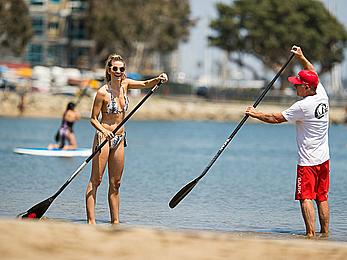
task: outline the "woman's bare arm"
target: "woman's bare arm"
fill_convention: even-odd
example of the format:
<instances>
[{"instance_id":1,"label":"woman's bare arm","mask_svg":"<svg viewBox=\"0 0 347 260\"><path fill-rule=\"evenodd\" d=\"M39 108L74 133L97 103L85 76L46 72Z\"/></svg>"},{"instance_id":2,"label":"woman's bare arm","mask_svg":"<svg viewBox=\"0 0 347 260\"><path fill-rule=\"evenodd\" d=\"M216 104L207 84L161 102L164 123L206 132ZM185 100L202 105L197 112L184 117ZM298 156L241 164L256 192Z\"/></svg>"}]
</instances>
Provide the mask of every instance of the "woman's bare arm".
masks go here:
<instances>
[{"instance_id":1,"label":"woman's bare arm","mask_svg":"<svg viewBox=\"0 0 347 260\"><path fill-rule=\"evenodd\" d=\"M165 73L161 73L159 76L148 80L143 81L139 81L130 79L127 79L128 85L128 89L138 89L151 88L153 87L160 82L164 83L168 81L168 78L166 74Z\"/></svg>"},{"instance_id":2,"label":"woman's bare arm","mask_svg":"<svg viewBox=\"0 0 347 260\"><path fill-rule=\"evenodd\" d=\"M105 137L111 138L114 136L112 132L104 128L101 124L98 119L99 114L100 114L105 94L99 89L97 92L97 93L94 100L92 110L91 117L90 121L93 126L94 127L100 132L104 134Z\"/></svg>"},{"instance_id":3,"label":"woman's bare arm","mask_svg":"<svg viewBox=\"0 0 347 260\"><path fill-rule=\"evenodd\" d=\"M153 87L160 82L160 79L157 77L145 81L141 81L129 79L127 80L128 82L128 89L140 89L151 88Z\"/></svg>"}]
</instances>

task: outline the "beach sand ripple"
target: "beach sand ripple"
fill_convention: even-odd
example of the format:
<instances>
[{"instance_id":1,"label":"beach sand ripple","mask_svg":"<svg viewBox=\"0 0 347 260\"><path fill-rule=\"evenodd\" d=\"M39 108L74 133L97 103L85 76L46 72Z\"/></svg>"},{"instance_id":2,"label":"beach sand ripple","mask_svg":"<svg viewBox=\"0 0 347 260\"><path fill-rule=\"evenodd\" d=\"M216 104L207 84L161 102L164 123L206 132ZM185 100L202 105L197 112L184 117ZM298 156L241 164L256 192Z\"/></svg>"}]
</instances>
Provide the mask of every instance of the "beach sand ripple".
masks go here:
<instances>
[{"instance_id":1,"label":"beach sand ripple","mask_svg":"<svg viewBox=\"0 0 347 260\"><path fill-rule=\"evenodd\" d=\"M124 259L164 259L168 260L175 259L297 259L330 259L347 259L347 243L302 239L278 239L274 240L239 234L191 231L174 231L159 229L120 226L116 227L108 226L93 226L53 221L41 221L7 220L2 219L0 223L0 250L2 259Z\"/></svg>"}]
</instances>

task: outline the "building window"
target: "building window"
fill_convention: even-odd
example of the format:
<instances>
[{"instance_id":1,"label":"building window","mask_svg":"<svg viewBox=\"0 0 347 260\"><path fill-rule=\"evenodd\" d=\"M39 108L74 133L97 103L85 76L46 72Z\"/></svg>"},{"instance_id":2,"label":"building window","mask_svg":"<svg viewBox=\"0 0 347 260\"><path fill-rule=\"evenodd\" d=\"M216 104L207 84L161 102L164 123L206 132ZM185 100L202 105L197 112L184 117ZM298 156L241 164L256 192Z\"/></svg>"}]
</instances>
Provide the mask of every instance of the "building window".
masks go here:
<instances>
[{"instance_id":1,"label":"building window","mask_svg":"<svg viewBox=\"0 0 347 260\"><path fill-rule=\"evenodd\" d=\"M42 36L44 33L44 19L41 17L32 17L32 28L35 36Z\"/></svg>"},{"instance_id":2,"label":"building window","mask_svg":"<svg viewBox=\"0 0 347 260\"><path fill-rule=\"evenodd\" d=\"M42 45L38 44L29 44L27 54L27 60L33 65L39 64L42 63L43 59L43 49Z\"/></svg>"},{"instance_id":3,"label":"building window","mask_svg":"<svg viewBox=\"0 0 347 260\"><path fill-rule=\"evenodd\" d=\"M69 28L69 38L74 39L86 39L86 29L85 24L83 20L78 20L72 19Z\"/></svg>"},{"instance_id":4,"label":"building window","mask_svg":"<svg viewBox=\"0 0 347 260\"><path fill-rule=\"evenodd\" d=\"M57 65L62 63L61 56L62 58L62 54L61 52L62 50L60 46L58 45L50 45L52 46L48 46L47 55L47 63L50 65Z\"/></svg>"},{"instance_id":5,"label":"building window","mask_svg":"<svg viewBox=\"0 0 347 260\"><path fill-rule=\"evenodd\" d=\"M50 37L56 38L59 37L59 22L54 21L50 21L48 24L48 27L47 36Z\"/></svg>"},{"instance_id":6,"label":"building window","mask_svg":"<svg viewBox=\"0 0 347 260\"><path fill-rule=\"evenodd\" d=\"M48 28L51 30L57 30L59 27L59 23L57 22L49 22Z\"/></svg>"},{"instance_id":7,"label":"building window","mask_svg":"<svg viewBox=\"0 0 347 260\"><path fill-rule=\"evenodd\" d=\"M35 6L43 6L45 1L46 0L31 0L30 3L30 5Z\"/></svg>"},{"instance_id":8,"label":"building window","mask_svg":"<svg viewBox=\"0 0 347 260\"><path fill-rule=\"evenodd\" d=\"M85 11L87 9L88 5L87 1L85 0L70 0L69 2L71 10L73 13L78 12Z\"/></svg>"},{"instance_id":9,"label":"building window","mask_svg":"<svg viewBox=\"0 0 347 260\"><path fill-rule=\"evenodd\" d=\"M88 67L89 65L88 58L90 54L90 50L89 48L79 47L75 47L77 48L72 48L69 50L68 59L69 59L68 62L70 66L84 67Z\"/></svg>"}]
</instances>

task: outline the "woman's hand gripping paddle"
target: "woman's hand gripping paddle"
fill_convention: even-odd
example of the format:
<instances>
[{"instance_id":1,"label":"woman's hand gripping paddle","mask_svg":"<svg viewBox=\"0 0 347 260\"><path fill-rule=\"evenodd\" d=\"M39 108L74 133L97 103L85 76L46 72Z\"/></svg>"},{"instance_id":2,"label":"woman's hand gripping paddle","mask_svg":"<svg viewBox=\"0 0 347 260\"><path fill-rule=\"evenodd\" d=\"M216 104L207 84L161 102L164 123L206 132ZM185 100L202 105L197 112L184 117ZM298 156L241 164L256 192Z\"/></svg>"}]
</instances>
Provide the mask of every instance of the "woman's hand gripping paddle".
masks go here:
<instances>
[{"instance_id":1,"label":"woman's hand gripping paddle","mask_svg":"<svg viewBox=\"0 0 347 260\"><path fill-rule=\"evenodd\" d=\"M200 175L196 178L187 184L176 193L169 203L169 207L172 208L176 207L188 194L191 191L204 175L206 175L209 170L233 138L242 126L245 123L249 116L247 115L246 114L231 134L226 140L213 158L209 163L208 165ZM293 58L295 54L293 53L288 60L282 67L273 79L264 90L260 96L258 98L252 107L256 108L257 106L261 101L273 85L274 83L284 70Z\"/></svg>"},{"instance_id":2,"label":"woman's hand gripping paddle","mask_svg":"<svg viewBox=\"0 0 347 260\"><path fill-rule=\"evenodd\" d=\"M43 201L35 205L29 209L25 212L18 214L17 217L22 218L26 218L39 219L43 216L57 196L65 189L68 185L82 170L88 163L101 149L109 140L104 140L95 150L79 167L70 177L60 188L55 194ZM161 84L161 81L149 91L146 95L122 121L113 131L114 135L131 117L141 106L154 92Z\"/></svg>"}]
</instances>

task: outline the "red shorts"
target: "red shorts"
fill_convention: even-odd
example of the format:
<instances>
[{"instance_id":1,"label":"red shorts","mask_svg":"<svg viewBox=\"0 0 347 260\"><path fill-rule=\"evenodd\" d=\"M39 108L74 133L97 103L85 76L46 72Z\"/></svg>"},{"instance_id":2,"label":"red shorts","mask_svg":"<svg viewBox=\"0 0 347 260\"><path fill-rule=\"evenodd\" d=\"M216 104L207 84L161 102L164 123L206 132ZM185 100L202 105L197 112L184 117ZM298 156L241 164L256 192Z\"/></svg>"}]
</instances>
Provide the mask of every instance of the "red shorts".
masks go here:
<instances>
[{"instance_id":1,"label":"red shorts","mask_svg":"<svg viewBox=\"0 0 347 260\"><path fill-rule=\"evenodd\" d=\"M297 175L296 186L295 199L300 200L307 199L321 201L327 201L328 197L330 177L330 161L328 160L320 165L310 166L303 166L297 165Z\"/></svg>"}]
</instances>

